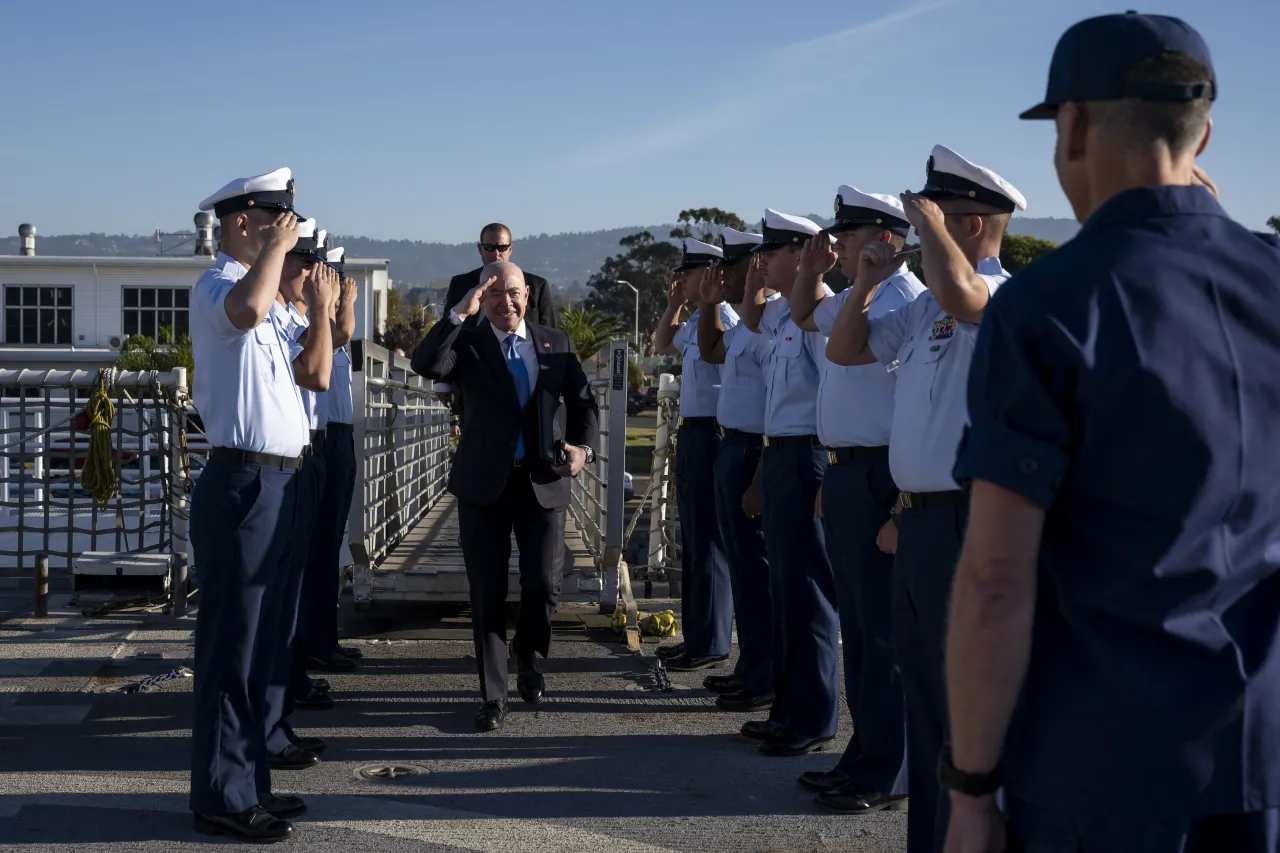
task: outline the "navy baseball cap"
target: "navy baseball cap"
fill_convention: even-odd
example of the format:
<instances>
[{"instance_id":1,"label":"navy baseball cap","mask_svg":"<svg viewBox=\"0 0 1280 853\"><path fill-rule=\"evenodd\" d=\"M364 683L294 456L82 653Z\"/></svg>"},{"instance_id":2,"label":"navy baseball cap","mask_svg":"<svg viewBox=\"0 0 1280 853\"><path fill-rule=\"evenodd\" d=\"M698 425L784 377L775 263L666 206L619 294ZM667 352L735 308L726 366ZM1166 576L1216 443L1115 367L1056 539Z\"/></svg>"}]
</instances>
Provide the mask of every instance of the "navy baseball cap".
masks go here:
<instances>
[{"instance_id":1,"label":"navy baseball cap","mask_svg":"<svg viewBox=\"0 0 1280 853\"><path fill-rule=\"evenodd\" d=\"M1021 114L1020 119L1053 119L1061 103L1069 101L1091 101L1136 98L1141 100L1175 102L1217 98L1217 85L1209 48L1199 33L1179 18L1129 12L1085 19L1072 26L1060 39L1053 55L1044 102ZM1209 71L1210 83L1186 84L1127 83L1126 79L1130 71L1147 59L1169 53L1184 54L1202 63Z\"/></svg>"}]
</instances>

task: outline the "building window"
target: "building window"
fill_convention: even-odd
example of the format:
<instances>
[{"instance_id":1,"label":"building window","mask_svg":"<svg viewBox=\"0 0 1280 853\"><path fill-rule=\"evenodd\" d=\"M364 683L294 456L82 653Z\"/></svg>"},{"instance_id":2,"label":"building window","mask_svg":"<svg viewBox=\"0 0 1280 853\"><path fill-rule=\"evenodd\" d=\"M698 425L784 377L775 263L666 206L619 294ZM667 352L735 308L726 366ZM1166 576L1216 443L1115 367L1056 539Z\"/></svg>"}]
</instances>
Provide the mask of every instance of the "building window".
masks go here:
<instances>
[{"instance_id":1,"label":"building window","mask_svg":"<svg viewBox=\"0 0 1280 853\"><path fill-rule=\"evenodd\" d=\"M125 335L142 335L160 341L160 329L167 329L169 344L190 333L189 318L190 288L126 287L122 291L123 307L123 330Z\"/></svg>"},{"instance_id":2,"label":"building window","mask_svg":"<svg viewBox=\"0 0 1280 853\"><path fill-rule=\"evenodd\" d=\"M61 287L11 286L4 287L5 343L14 344L71 345L72 339L73 287Z\"/></svg>"}]
</instances>

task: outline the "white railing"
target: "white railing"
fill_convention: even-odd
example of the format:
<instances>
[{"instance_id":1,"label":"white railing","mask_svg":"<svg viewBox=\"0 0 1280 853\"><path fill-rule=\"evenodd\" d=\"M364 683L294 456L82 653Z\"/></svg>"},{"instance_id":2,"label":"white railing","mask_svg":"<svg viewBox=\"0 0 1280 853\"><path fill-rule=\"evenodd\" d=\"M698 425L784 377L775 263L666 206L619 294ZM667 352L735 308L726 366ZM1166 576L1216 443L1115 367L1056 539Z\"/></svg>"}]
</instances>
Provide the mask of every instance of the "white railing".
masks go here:
<instances>
[{"instance_id":1,"label":"white railing","mask_svg":"<svg viewBox=\"0 0 1280 853\"><path fill-rule=\"evenodd\" d=\"M627 340L618 340L611 343L608 350L609 377L591 380L591 387L600 410L600 438L594 463L585 467L572 485L570 510L595 568L595 577L579 581L578 592L588 591L587 584L597 582L602 611L612 612L619 598L621 585L626 586L622 558L624 539L625 492L624 488L629 355Z\"/></svg>"},{"instance_id":2,"label":"white railing","mask_svg":"<svg viewBox=\"0 0 1280 853\"><path fill-rule=\"evenodd\" d=\"M99 506L82 485L83 470L89 457L90 436L81 415L98 380L98 370L0 370L0 568L32 568L38 554L48 555L50 569L68 569L77 555L86 551L187 554L187 496L191 481L185 450L187 379L185 368L164 372L106 372L108 395L116 408L110 431L112 461L120 486L105 506Z\"/></svg>"},{"instance_id":3,"label":"white railing","mask_svg":"<svg viewBox=\"0 0 1280 853\"><path fill-rule=\"evenodd\" d=\"M657 574L678 582L680 578L680 546L675 481L675 451L678 423L680 380L669 373L659 376L657 407L657 423L654 456L649 490L651 494L648 552L648 575Z\"/></svg>"},{"instance_id":4,"label":"white railing","mask_svg":"<svg viewBox=\"0 0 1280 853\"><path fill-rule=\"evenodd\" d=\"M356 601L369 601L376 567L425 516L444 493L449 470L451 429L449 410L437 401L430 382L411 371L408 358L391 353L385 348L364 340L352 342L352 396L357 473L355 491L348 521L348 539L354 564L353 584Z\"/></svg>"}]
</instances>

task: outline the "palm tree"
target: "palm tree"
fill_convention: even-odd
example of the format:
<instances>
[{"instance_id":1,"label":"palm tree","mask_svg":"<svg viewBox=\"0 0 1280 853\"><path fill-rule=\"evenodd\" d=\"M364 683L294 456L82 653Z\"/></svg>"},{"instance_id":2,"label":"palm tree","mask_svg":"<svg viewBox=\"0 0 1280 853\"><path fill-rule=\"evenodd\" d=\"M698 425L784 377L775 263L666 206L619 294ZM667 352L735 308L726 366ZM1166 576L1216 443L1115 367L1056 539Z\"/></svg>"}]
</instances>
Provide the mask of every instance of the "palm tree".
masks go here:
<instances>
[{"instance_id":1,"label":"palm tree","mask_svg":"<svg viewBox=\"0 0 1280 853\"><path fill-rule=\"evenodd\" d=\"M587 361L613 340L627 337L628 330L625 323L618 318L606 315L598 309L590 307L579 308L570 306L560 310L558 328L568 335L580 361Z\"/></svg>"}]
</instances>

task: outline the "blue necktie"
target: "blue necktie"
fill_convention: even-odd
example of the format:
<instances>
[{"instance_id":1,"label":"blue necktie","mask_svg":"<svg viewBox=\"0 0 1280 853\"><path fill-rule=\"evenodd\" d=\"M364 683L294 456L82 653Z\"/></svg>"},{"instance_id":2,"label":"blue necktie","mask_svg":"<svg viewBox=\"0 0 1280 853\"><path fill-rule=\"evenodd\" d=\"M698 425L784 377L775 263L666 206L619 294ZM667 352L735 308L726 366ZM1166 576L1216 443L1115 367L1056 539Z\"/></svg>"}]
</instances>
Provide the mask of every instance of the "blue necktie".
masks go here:
<instances>
[{"instance_id":1,"label":"blue necktie","mask_svg":"<svg viewBox=\"0 0 1280 853\"><path fill-rule=\"evenodd\" d=\"M526 367L516 348L519 337L513 333L506 338L507 350L506 364L514 384L521 409L525 406L531 395L531 390L528 372ZM525 452L522 432L518 437L515 458L517 462L524 458Z\"/></svg>"}]
</instances>

